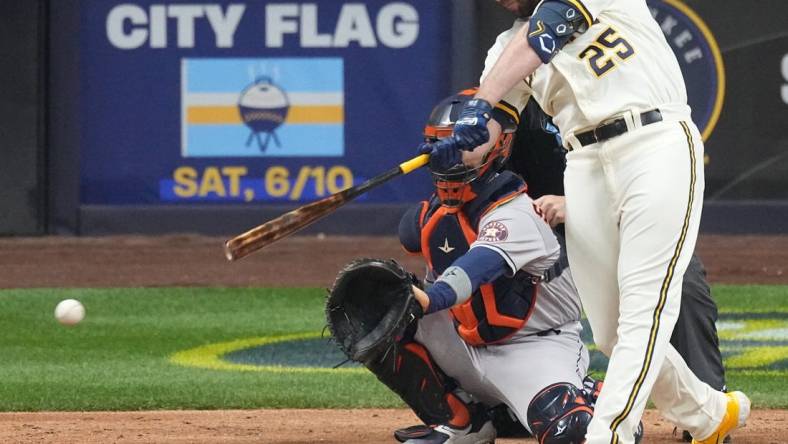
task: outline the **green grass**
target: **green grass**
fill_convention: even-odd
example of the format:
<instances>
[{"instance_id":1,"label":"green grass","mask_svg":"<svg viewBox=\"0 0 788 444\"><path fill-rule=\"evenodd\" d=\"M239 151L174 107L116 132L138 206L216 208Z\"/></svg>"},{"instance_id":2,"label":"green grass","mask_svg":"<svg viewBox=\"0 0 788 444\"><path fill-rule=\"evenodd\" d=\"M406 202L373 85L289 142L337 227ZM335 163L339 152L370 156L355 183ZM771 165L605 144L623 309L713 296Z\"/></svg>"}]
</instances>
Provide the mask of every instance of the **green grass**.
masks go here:
<instances>
[{"instance_id":1,"label":"green grass","mask_svg":"<svg viewBox=\"0 0 788 444\"><path fill-rule=\"evenodd\" d=\"M775 312L788 313L788 286L771 285L713 285L713 294L721 312Z\"/></svg>"},{"instance_id":2,"label":"green grass","mask_svg":"<svg viewBox=\"0 0 788 444\"><path fill-rule=\"evenodd\" d=\"M782 328L788 330L788 286L746 285L716 285L713 289L713 293L723 316L727 313L762 313L781 314ZM780 371L770 370L749 370L731 369L726 372L728 385L733 389L742 390L750 396L759 408L788 408L788 386L785 382L788 378L788 372L784 368ZM721 337L728 337L727 332L721 331ZM782 364L788 364L785 360Z\"/></svg>"},{"instance_id":3,"label":"green grass","mask_svg":"<svg viewBox=\"0 0 788 444\"><path fill-rule=\"evenodd\" d=\"M318 331L324 326L322 307L324 291L313 289L180 289L0 290L0 324L3 328L0 347L0 411L65 410L108 410L281 407L358 407L374 405L389 406L400 405L371 375L299 375L252 372L215 371L177 366L168 361L169 356L178 351L206 344L243 338L295 332ZM58 301L70 297L80 299L87 308L86 320L74 327L63 327L54 320L53 309Z\"/></svg>"},{"instance_id":4,"label":"green grass","mask_svg":"<svg viewBox=\"0 0 788 444\"><path fill-rule=\"evenodd\" d=\"M235 371L204 369L173 364L170 359L174 353L205 345L250 338L320 331L324 327L323 311L324 289L280 289L148 288L144 289L67 289L1 290L0 298L0 411L256 408L264 407L283 408L387 407L402 406L398 399L371 375L360 371L313 372ZM788 313L788 287L752 286L717 286L714 291L723 312ZM779 370L738 370L729 372L730 386L745 390L760 407L788 407L788 387L784 383L787 372ZM76 327L63 327L54 320L53 310L58 300L72 297L81 300L87 308L87 318Z\"/></svg>"}]
</instances>

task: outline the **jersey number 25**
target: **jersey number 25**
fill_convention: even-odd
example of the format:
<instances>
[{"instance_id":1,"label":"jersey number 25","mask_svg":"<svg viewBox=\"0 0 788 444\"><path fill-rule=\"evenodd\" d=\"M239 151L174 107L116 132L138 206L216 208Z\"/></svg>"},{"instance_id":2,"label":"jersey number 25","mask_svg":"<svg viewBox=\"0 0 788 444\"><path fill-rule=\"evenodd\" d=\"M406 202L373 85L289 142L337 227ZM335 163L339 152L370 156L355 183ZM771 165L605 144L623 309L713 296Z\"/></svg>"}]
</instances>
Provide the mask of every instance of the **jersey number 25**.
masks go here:
<instances>
[{"instance_id":1,"label":"jersey number 25","mask_svg":"<svg viewBox=\"0 0 788 444\"><path fill-rule=\"evenodd\" d=\"M579 54L579 58L586 59L592 72L598 77L601 77L618 66L616 59L623 61L634 55L635 52L632 46L612 28L609 27L600 34L594 42L587 47Z\"/></svg>"}]
</instances>

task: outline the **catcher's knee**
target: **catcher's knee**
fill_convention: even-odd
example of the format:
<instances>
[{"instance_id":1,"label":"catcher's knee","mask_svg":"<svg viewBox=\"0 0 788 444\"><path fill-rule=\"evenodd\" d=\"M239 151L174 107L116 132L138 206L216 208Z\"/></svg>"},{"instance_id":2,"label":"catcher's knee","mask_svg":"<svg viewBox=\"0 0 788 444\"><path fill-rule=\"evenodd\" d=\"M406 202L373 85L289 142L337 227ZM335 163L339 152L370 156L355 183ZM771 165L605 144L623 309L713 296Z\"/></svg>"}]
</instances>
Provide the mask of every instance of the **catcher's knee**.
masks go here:
<instances>
[{"instance_id":1,"label":"catcher's knee","mask_svg":"<svg viewBox=\"0 0 788 444\"><path fill-rule=\"evenodd\" d=\"M430 425L449 424L464 428L470 418L468 409L466 404L451 392L451 384L449 379L431 358L426 348L417 342L399 343L384 357L372 361L366 364L367 368L375 374L379 380L400 396L413 410L424 423Z\"/></svg>"},{"instance_id":2,"label":"catcher's knee","mask_svg":"<svg viewBox=\"0 0 788 444\"><path fill-rule=\"evenodd\" d=\"M541 444L578 444L584 442L587 428L593 416L593 408L589 403L580 389L569 383L556 383L545 388L534 397L529 406L527 413L527 419L530 428Z\"/></svg>"}]
</instances>

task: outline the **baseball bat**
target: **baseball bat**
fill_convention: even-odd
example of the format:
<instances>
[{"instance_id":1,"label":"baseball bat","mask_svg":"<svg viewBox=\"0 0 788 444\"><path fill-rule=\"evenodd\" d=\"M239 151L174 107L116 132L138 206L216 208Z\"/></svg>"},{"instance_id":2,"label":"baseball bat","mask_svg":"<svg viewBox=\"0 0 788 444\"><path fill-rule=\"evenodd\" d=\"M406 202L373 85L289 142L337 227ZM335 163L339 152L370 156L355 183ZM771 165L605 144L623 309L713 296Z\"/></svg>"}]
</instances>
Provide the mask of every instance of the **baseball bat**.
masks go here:
<instances>
[{"instance_id":1,"label":"baseball bat","mask_svg":"<svg viewBox=\"0 0 788 444\"><path fill-rule=\"evenodd\" d=\"M225 242L224 250L226 258L230 261L238 260L302 229L323 217L333 212L341 206L373 188L385 183L395 177L409 173L427 163L429 159L429 154L422 154L358 185L336 193L322 199L295 209L265 223L236 236Z\"/></svg>"}]
</instances>

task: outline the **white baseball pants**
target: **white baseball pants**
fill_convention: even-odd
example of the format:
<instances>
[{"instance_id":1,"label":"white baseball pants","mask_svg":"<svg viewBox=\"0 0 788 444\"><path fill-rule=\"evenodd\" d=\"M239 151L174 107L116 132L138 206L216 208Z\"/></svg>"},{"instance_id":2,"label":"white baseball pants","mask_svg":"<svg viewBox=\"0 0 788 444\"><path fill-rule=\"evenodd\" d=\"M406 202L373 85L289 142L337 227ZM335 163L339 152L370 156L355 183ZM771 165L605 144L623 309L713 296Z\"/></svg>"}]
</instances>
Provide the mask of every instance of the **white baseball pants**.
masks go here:
<instances>
[{"instance_id":1,"label":"white baseball pants","mask_svg":"<svg viewBox=\"0 0 788 444\"><path fill-rule=\"evenodd\" d=\"M668 341L679 313L682 278L695 246L702 208L704 184L703 142L694 123L665 121L638 128L613 139L571 151L567 156L565 183L567 214L566 226L568 254L575 281L598 348L610 358L604 385L587 433L587 444L631 443L649 395L666 418L700 438L710 435L721 421L726 409L726 397L696 378Z\"/></svg>"}]
</instances>

